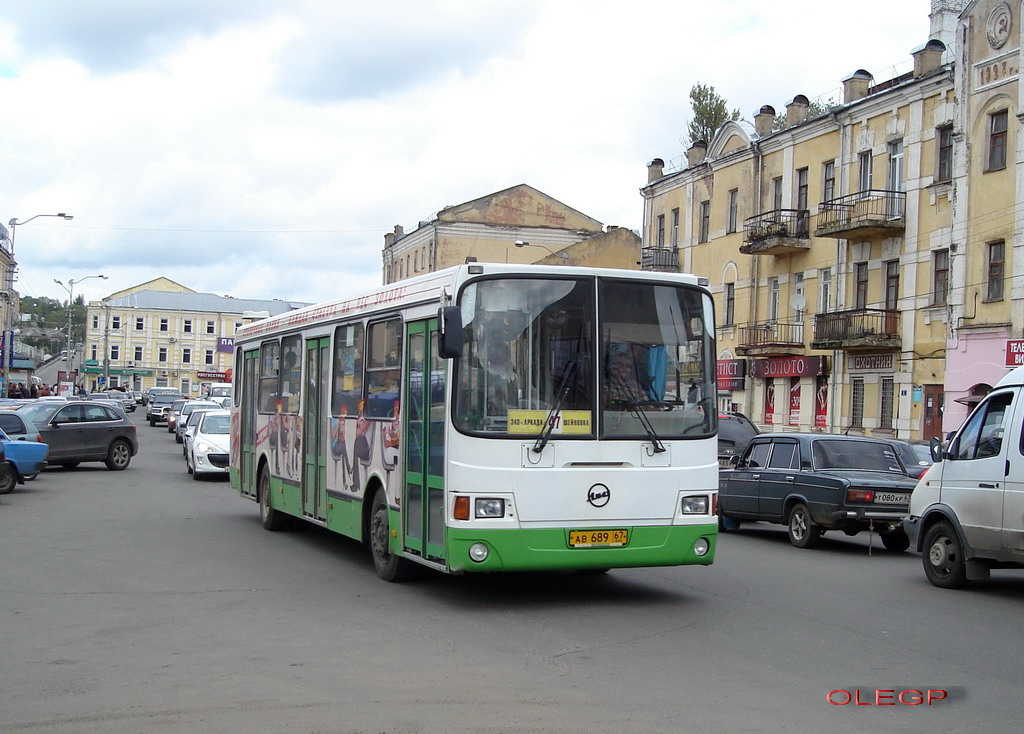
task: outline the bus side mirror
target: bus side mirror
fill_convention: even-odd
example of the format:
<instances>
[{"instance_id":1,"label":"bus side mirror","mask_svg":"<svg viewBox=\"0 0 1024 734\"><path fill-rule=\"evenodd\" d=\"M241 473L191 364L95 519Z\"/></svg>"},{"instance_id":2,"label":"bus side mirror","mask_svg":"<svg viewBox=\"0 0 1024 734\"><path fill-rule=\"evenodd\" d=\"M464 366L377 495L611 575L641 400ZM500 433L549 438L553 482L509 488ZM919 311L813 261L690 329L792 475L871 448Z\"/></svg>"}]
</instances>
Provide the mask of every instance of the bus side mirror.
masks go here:
<instances>
[{"instance_id":1,"label":"bus side mirror","mask_svg":"<svg viewBox=\"0 0 1024 734\"><path fill-rule=\"evenodd\" d=\"M934 464L942 461L943 457L943 452L942 443L938 437L931 437L929 444L930 455Z\"/></svg>"},{"instance_id":2,"label":"bus side mirror","mask_svg":"<svg viewBox=\"0 0 1024 734\"><path fill-rule=\"evenodd\" d=\"M440 346L439 350L441 358L452 359L461 357L463 345L463 331L461 315L461 309L458 305L439 308L438 316L439 340Z\"/></svg>"}]
</instances>

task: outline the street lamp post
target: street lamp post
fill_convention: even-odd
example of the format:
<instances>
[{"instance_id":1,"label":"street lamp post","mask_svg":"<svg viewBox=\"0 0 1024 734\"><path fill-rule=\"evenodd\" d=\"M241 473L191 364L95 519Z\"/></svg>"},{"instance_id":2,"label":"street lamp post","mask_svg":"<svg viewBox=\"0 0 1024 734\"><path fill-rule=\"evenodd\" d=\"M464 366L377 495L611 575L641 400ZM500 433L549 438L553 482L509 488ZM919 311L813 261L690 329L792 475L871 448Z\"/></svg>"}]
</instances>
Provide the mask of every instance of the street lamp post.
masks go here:
<instances>
[{"instance_id":1,"label":"street lamp post","mask_svg":"<svg viewBox=\"0 0 1024 734\"><path fill-rule=\"evenodd\" d=\"M3 322L4 326L4 349L2 371L2 389L5 394L9 394L10 386L10 368L13 363L14 340L12 331L14 306L16 302L14 288L14 279L16 264L14 259L16 231L17 227L28 223L35 219L42 217L57 217L69 221L73 219L73 215L61 212L56 214L39 214L23 220L15 218L10 219L8 223L10 231L10 260L4 285L6 305Z\"/></svg>"},{"instance_id":2,"label":"street lamp post","mask_svg":"<svg viewBox=\"0 0 1024 734\"><path fill-rule=\"evenodd\" d=\"M107 279L107 275L97 274L75 279L69 279L67 284L55 278L54 282L64 288L68 293L68 329L66 353L65 357L66 379L70 380L72 360L73 295L74 285L88 279L92 278Z\"/></svg>"},{"instance_id":3,"label":"street lamp post","mask_svg":"<svg viewBox=\"0 0 1024 734\"><path fill-rule=\"evenodd\" d=\"M526 241L518 240L514 244L516 248L532 247L536 247L544 249L552 255L559 257L563 261L568 261L568 254L560 251L557 252L544 245L534 244Z\"/></svg>"}]
</instances>

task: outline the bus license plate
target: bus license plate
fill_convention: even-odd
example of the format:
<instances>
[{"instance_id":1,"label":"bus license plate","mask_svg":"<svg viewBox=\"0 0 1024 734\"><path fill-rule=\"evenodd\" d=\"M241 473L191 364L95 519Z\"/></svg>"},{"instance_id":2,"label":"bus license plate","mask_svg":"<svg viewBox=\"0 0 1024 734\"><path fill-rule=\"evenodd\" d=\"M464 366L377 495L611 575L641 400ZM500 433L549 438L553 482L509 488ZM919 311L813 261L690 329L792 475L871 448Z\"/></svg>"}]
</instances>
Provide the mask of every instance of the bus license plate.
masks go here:
<instances>
[{"instance_id":1,"label":"bus license plate","mask_svg":"<svg viewBox=\"0 0 1024 734\"><path fill-rule=\"evenodd\" d=\"M618 547L626 545L628 541L628 529L616 529L614 530L574 530L569 532L569 546L576 548L601 547Z\"/></svg>"},{"instance_id":2,"label":"bus license plate","mask_svg":"<svg viewBox=\"0 0 1024 734\"><path fill-rule=\"evenodd\" d=\"M909 504L910 495L905 493L887 492L876 492L874 498L875 503L890 504Z\"/></svg>"}]
</instances>

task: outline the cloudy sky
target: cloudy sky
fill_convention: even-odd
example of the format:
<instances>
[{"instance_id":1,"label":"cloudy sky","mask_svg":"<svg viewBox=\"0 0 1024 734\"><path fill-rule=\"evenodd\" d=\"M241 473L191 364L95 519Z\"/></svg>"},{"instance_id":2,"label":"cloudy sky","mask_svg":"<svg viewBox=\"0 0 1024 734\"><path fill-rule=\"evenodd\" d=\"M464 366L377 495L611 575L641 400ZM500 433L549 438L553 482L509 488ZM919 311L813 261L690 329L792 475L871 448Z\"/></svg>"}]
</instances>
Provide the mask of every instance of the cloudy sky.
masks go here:
<instances>
[{"instance_id":1,"label":"cloudy sky","mask_svg":"<svg viewBox=\"0 0 1024 734\"><path fill-rule=\"evenodd\" d=\"M198 290L242 297L322 301L379 285L383 235L399 223L409 231L441 209L525 182L603 223L640 229L647 160L683 155L691 85L710 83L749 121L763 103L782 111L795 94L841 100L840 79L863 67L882 80L911 69L910 51L928 40L930 0L859 0L854 5L808 0L649 0L73 0L0 0L0 222L62 211L75 215L72 222L44 216L17 229L18 291L29 296L68 297L54 281L105 273L109 280L87 279L75 288L90 300L162 275Z\"/></svg>"}]
</instances>

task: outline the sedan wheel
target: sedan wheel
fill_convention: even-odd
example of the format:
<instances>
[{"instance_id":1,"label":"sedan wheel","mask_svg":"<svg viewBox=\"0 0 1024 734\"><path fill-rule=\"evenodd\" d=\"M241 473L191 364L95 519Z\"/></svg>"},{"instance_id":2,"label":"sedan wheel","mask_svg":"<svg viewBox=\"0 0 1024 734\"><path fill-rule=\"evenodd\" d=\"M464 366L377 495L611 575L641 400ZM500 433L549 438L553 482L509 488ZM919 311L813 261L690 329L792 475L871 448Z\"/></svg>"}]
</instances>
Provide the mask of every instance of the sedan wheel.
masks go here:
<instances>
[{"instance_id":1,"label":"sedan wheel","mask_svg":"<svg viewBox=\"0 0 1024 734\"><path fill-rule=\"evenodd\" d=\"M798 502L790 512L788 525L790 542L793 546L801 548L811 548L818 545L823 530L821 526L814 523L806 505Z\"/></svg>"},{"instance_id":2,"label":"sedan wheel","mask_svg":"<svg viewBox=\"0 0 1024 734\"><path fill-rule=\"evenodd\" d=\"M13 491L17 483L16 475L12 468L8 465L0 469L0 494L7 494Z\"/></svg>"}]
</instances>

